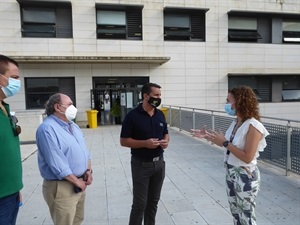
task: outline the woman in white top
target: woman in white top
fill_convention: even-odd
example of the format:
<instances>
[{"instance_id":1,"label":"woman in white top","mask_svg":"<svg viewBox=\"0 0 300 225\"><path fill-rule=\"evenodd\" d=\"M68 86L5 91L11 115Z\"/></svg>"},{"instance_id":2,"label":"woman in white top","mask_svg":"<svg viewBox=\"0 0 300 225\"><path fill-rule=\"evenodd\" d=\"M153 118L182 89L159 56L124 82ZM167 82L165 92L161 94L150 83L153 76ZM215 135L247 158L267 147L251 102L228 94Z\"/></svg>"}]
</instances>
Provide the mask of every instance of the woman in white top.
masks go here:
<instances>
[{"instance_id":1,"label":"woman in white top","mask_svg":"<svg viewBox=\"0 0 300 225\"><path fill-rule=\"evenodd\" d=\"M232 122L225 135L221 132L215 132L210 133L205 130L198 131L200 130L193 131L194 136L203 137L215 144L226 148L224 160L225 161L226 175L226 186L229 203L234 222L234 225L256 225L255 208L255 200L259 190L260 184L260 173L257 164L257 160L260 151L263 151L267 144L265 138L269 134L268 132L259 120L260 120L258 101L255 94L251 88L244 86L231 89L227 97L227 102L225 105L225 111L232 116L236 116L236 120Z\"/></svg>"}]
</instances>

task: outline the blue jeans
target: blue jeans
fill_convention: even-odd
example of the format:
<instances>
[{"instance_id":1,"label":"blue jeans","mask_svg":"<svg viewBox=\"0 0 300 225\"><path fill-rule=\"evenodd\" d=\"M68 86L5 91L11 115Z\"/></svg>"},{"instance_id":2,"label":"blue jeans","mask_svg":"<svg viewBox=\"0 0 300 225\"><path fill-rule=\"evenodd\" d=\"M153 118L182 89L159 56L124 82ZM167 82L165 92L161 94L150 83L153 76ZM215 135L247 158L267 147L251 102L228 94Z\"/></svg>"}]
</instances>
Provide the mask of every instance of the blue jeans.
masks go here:
<instances>
[{"instance_id":1,"label":"blue jeans","mask_svg":"<svg viewBox=\"0 0 300 225\"><path fill-rule=\"evenodd\" d=\"M5 197L0 198L0 225L15 225L19 208L19 192L16 193Z\"/></svg>"}]
</instances>

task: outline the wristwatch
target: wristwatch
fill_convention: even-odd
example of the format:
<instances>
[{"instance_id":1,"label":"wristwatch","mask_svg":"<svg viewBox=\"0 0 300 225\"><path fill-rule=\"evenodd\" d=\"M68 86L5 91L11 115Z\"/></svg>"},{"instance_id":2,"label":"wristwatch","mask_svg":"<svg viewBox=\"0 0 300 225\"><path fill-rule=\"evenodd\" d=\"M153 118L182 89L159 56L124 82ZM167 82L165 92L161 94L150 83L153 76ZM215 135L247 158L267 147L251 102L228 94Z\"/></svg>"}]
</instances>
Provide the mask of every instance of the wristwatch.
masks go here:
<instances>
[{"instance_id":1,"label":"wristwatch","mask_svg":"<svg viewBox=\"0 0 300 225\"><path fill-rule=\"evenodd\" d=\"M229 141L227 140L223 142L223 145L226 149L229 143Z\"/></svg>"}]
</instances>

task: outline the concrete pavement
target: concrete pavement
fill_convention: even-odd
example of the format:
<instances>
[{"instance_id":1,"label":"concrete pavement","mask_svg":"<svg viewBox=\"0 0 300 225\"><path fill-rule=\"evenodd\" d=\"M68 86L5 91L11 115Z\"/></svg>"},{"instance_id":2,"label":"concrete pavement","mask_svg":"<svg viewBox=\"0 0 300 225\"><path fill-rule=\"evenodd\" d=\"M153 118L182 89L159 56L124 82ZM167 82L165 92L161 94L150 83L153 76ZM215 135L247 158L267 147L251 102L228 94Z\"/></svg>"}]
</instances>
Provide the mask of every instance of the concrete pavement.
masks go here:
<instances>
[{"instance_id":1,"label":"concrete pavement","mask_svg":"<svg viewBox=\"0 0 300 225\"><path fill-rule=\"evenodd\" d=\"M223 165L223 150L192 137L187 134L176 129L169 128L171 140L169 146L165 152L166 170L166 176L158 209L156 225L229 225L233 224L227 201L224 184L225 171ZM96 129L82 129L85 135L87 147L91 151L94 176L93 184L87 190L85 219L82 225L127 225L128 221L132 199L132 190L130 166L130 150L119 145L120 126L114 126L101 126ZM269 165L259 162L259 167L261 171L262 183L261 190L257 199L257 217L258 225L293 225L300 224L300 177L296 175L285 176L284 171ZM37 164L36 145L21 145L23 164L24 187L22 191L24 204L20 209L17 225L53 225L45 202L42 195L42 183Z\"/></svg>"}]
</instances>

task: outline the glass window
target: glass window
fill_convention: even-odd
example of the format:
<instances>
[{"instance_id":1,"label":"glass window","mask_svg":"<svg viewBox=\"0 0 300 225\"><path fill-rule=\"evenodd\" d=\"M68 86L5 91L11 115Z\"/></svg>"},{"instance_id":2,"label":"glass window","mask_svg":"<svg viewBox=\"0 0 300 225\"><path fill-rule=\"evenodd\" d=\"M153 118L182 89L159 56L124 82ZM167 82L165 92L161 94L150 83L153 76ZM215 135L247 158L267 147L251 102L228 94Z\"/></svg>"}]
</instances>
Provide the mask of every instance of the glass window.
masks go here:
<instances>
[{"instance_id":1,"label":"glass window","mask_svg":"<svg viewBox=\"0 0 300 225\"><path fill-rule=\"evenodd\" d=\"M257 20L256 18L244 17L229 17L228 24L228 40L230 41L243 42L257 42L257 40L262 38L260 34L258 33L257 28Z\"/></svg>"},{"instance_id":2,"label":"glass window","mask_svg":"<svg viewBox=\"0 0 300 225\"><path fill-rule=\"evenodd\" d=\"M283 77L282 88L282 100L285 101L300 101L300 76L285 76Z\"/></svg>"},{"instance_id":3,"label":"glass window","mask_svg":"<svg viewBox=\"0 0 300 225\"><path fill-rule=\"evenodd\" d=\"M34 8L30 7L32 8L24 8L22 9L23 15L23 22L30 23L42 23L51 24L55 24L55 11L54 9L42 8Z\"/></svg>"},{"instance_id":4,"label":"glass window","mask_svg":"<svg viewBox=\"0 0 300 225\"><path fill-rule=\"evenodd\" d=\"M167 41L205 41L205 16L206 10L202 9L187 9L169 8L165 8L164 13L164 40Z\"/></svg>"},{"instance_id":5,"label":"glass window","mask_svg":"<svg viewBox=\"0 0 300 225\"><path fill-rule=\"evenodd\" d=\"M164 20L164 26L167 27L171 27L188 28L189 30L190 26L190 19L189 15L181 14L183 15L169 14L170 15L166 14Z\"/></svg>"},{"instance_id":6,"label":"glass window","mask_svg":"<svg viewBox=\"0 0 300 225\"><path fill-rule=\"evenodd\" d=\"M138 6L126 6L118 5L118 7L114 5L107 6L109 5L96 4L96 8L97 38L100 39L125 39L142 40L142 7Z\"/></svg>"},{"instance_id":7,"label":"glass window","mask_svg":"<svg viewBox=\"0 0 300 225\"><path fill-rule=\"evenodd\" d=\"M270 102L271 100L271 89L272 89L270 77L266 76L252 76L246 75L244 76L229 76L228 79L228 88L231 89L235 87L243 85L251 87L256 95L259 102Z\"/></svg>"},{"instance_id":8,"label":"glass window","mask_svg":"<svg viewBox=\"0 0 300 225\"><path fill-rule=\"evenodd\" d=\"M228 16L228 42L245 42L282 44L283 43L289 43L300 44L300 23L299 14L293 13L264 12L254 11L232 10L227 12Z\"/></svg>"},{"instance_id":9,"label":"glass window","mask_svg":"<svg viewBox=\"0 0 300 225\"><path fill-rule=\"evenodd\" d=\"M63 93L67 95L71 98L74 103L75 101L75 82L74 78L25 78L25 86L26 104L26 108L29 109L38 109L45 108L45 104L49 97L54 94L59 92Z\"/></svg>"},{"instance_id":10,"label":"glass window","mask_svg":"<svg viewBox=\"0 0 300 225\"><path fill-rule=\"evenodd\" d=\"M229 23L228 25L229 29L233 29L250 30L257 30L257 20L256 18L238 17L229 17Z\"/></svg>"},{"instance_id":11,"label":"glass window","mask_svg":"<svg viewBox=\"0 0 300 225\"><path fill-rule=\"evenodd\" d=\"M284 101L296 101L294 100L300 101L300 90L283 90L282 93L282 97Z\"/></svg>"},{"instance_id":12,"label":"glass window","mask_svg":"<svg viewBox=\"0 0 300 225\"><path fill-rule=\"evenodd\" d=\"M289 42L291 43L300 42L300 21L290 21L286 20L282 22L283 38L283 42Z\"/></svg>"},{"instance_id":13,"label":"glass window","mask_svg":"<svg viewBox=\"0 0 300 225\"><path fill-rule=\"evenodd\" d=\"M123 11L108 11L98 10L97 13L97 24L102 25L121 25L125 26L126 24L126 13Z\"/></svg>"},{"instance_id":14,"label":"glass window","mask_svg":"<svg viewBox=\"0 0 300 225\"><path fill-rule=\"evenodd\" d=\"M251 87L256 94L259 102L271 102L292 101L300 101L300 75L283 75L285 74L279 75L269 75L271 74L265 75L234 75L228 74L228 88L231 89L234 87L241 85L245 85Z\"/></svg>"},{"instance_id":15,"label":"glass window","mask_svg":"<svg viewBox=\"0 0 300 225\"><path fill-rule=\"evenodd\" d=\"M41 3L37 1L22 1L18 0L20 4L21 12L21 27L22 37L52 38L73 38L72 17L71 5L68 3L63 3L65 2L55 4L52 2L45 2Z\"/></svg>"}]
</instances>

